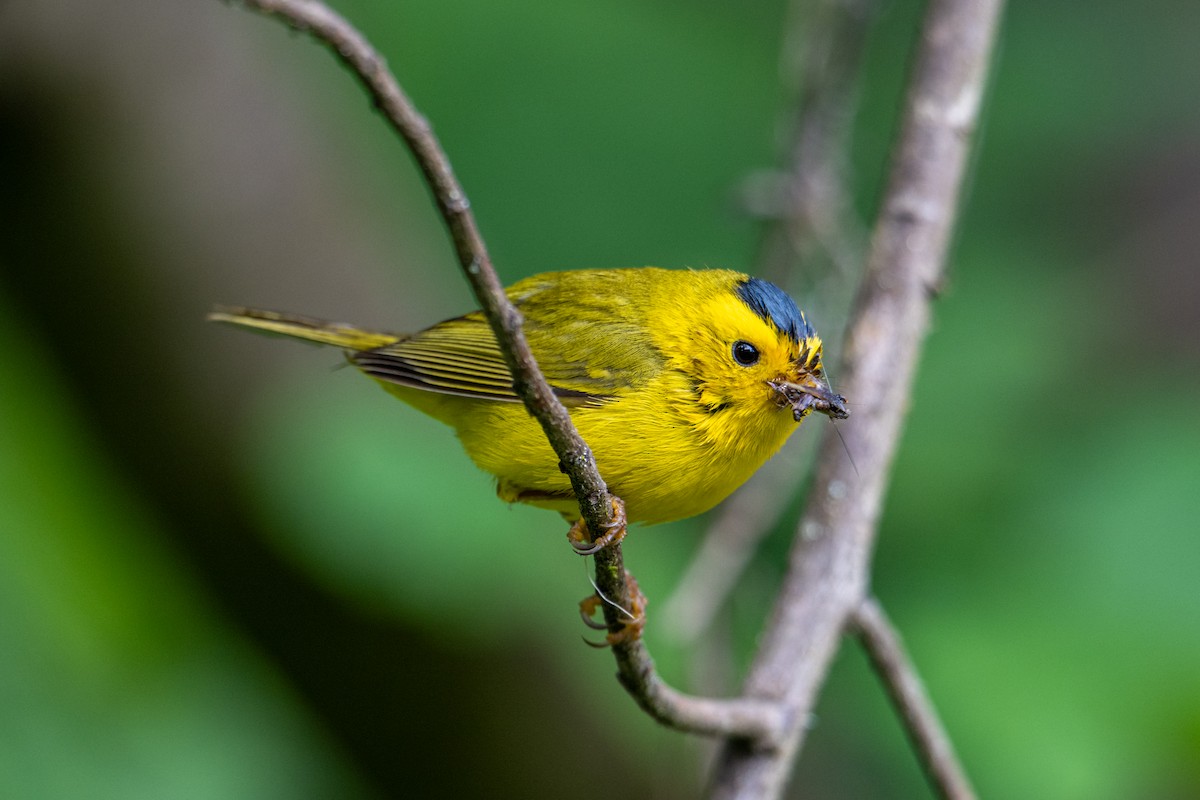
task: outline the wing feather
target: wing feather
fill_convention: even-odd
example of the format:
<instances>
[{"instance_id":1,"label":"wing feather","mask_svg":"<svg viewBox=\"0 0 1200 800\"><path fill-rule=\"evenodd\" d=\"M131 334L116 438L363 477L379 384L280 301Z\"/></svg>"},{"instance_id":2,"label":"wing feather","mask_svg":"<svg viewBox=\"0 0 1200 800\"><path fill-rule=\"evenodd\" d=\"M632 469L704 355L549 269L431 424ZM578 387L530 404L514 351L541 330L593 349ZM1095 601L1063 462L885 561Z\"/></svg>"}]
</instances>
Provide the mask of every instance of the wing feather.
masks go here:
<instances>
[{"instance_id":1,"label":"wing feather","mask_svg":"<svg viewBox=\"0 0 1200 800\"><path fill-rule=\"evenodd\" d=\"M509 402L521 402L514 389L510 373L487 323L473 314L436 325L409 338L384 347L351 353L348 358L359 368L376 379L423 390L476 399ZM553 378L551 371L543 367L552 389L562 402L568 406L597 405L612 399L607 395L556 384L555 377L570 379L560 369Z\"/></svg>"},{"instance_id":2,"label":"wing feather","mask_svg":"<svg viewBox=\"0 0 1200 800\"><path fill-rule=\"evenodd\" d=\"M646 383L662 368L663 358L647 334L645 320L619 291L624 285L595 287L595 280L612 281L611 273L585 272L529 278L511 287L507 293L525 317L525 333L539 365L557 396L568 406L600 405ZM519 402L508 370L490 327L479 311L438 324L406 338L373 349L350 353L350 359L363 371L380 380L433 392L497 401Z\"/></svg>"}]
</instances>

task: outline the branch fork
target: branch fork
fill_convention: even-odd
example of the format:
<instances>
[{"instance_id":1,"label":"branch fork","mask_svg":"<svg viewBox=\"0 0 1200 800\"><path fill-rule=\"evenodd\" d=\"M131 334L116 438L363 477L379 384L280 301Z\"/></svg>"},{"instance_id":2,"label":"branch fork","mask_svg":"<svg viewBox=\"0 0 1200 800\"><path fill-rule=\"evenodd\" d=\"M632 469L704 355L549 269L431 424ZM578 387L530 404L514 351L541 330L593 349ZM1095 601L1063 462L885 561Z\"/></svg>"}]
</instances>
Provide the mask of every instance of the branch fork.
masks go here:
<instances>
[{"instance_id":1,"label":"branch fork","mask_svg":"<svg viewBox=\"0 0 1200 800\"><path fill-rule=\"evenodd\" d=\"M816 477L795 541L789 572L741 699L709 699L683 695L662 682L640 637L618 635L612 646L620 682L652 718L683 731L724 737L709 792L712 798L778 797L803 738L817 691L844 632L851 625L867 647L897 702L937 792L947 798L972 798L971 789L921 691L919 681L876 601L867 597L867 569L878 515L929 316L929 287L940 285L952 221L1003 0L929 0L901 129L892 157L892 170L843 354L842 387L860 403L846 437L864 464L857 474L832 431L823 441ZM241 0L247 7L275 17L326 45L348 66L415 157L451 236L461 267L495 335L523 402L540 424L569 477L590 531L612 530L615 506L591 453L538 368L521 329L521 318L503 291L462 188L427 120L418 112L372 46L349 22L316 0ZM611 601L602 607L608 631L619 635L627 622L621 610L635 607L619 541L594 552L597 591Z\"/></svg>"},{"instance_id":2,"label":"branch fork","mask_svg":"<svg viewBox=\"0 0 1200 800\"><path fill-rule=\"evenodd\" d=\"M391 127L402 137L416 159L451 236L461 267L495 335L514 380L514 388L532 415L538 420L571 481L583 519L590 531L608 531L617 526L616 505L597 469L593 455L541 373L521 329L521 314L508 300L492 264L465 193L451 169L450 163L426 118L421 115L384 64L384 59L348 21L317 0L240 0L246 7L274 17L328 46L362 84ZM644 709L660 722L689 732L770 740L778 736L784 727L776 710L759 701L699 699L670 689L658 676L641 638L628 637L612 645L620 681ZM630 608L633 602L625 576L619 541L594 552L596 589L620 608ZM619 636L627 622L616 608L606 602L603 613L610 633Z\"/></svg>"}]
</instances>

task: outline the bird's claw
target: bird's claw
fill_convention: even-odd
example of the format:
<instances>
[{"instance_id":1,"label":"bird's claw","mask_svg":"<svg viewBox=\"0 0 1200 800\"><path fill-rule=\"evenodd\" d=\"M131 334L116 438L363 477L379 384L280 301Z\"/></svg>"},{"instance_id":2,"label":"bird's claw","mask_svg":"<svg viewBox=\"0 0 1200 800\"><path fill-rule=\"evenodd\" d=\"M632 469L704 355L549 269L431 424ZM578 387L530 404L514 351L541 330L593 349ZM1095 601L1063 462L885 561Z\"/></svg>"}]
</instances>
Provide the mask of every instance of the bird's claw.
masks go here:
<instances>
[{"instance_id":1,"label":"bird's claw","mask_svg":"<svg viewBox=\"0 0 1200 800\"><path fill-rule=\"evenodd\" d=\"M585 643L594 648L601 649L633 641L640 639L645 625L647 601L632 574L626 571L625 578L630 604L629 609L619 609L621 619L611 628L608 624L596 621L594 617L597 611L602 609L606 602L597 592L579 602L580 613L585 625L595 630L609 630L603 642L594 642L584 638Z\"/></svg>"},{"instance_id":2,"label":"bird's claw","mask_svg":"<svg viewBox=\"0 0 1200 800\"><path fill-rule=\"evenodd\" d=\"M567 537L572 546L579 555L593 555L606 547L621 542L627 533L627 520L624 503L619 497L612 496L612 519L605 527L605 531L599 536L592 538L586 522L582 517L572 524Z\"/></svg>"}]
</instances>

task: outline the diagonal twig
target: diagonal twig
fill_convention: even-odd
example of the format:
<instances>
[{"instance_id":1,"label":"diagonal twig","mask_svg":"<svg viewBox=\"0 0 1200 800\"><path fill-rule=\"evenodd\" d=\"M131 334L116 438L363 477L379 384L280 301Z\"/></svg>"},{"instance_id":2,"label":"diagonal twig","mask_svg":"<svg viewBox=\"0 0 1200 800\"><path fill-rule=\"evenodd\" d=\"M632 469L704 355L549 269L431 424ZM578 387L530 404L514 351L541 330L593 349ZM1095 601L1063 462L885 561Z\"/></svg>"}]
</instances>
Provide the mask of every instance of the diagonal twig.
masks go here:
<instances>
[{"instance_id":1,"label":"diagonal twig","mask_svg":"<svg viewBox=\"0 0 1200 800\"><path fill-rule=\"evenodd\" d=\"M879 0L792 0L789 6L789 23L781 54L782 80L791 97L786 159L774 183L773 197L752 205L767 222L756 259L765 276L781 280L802 265L807 273L832 270L835 281L849 285L857 274L861 260L860 225L851 205L847 176L850 133L858 103L858 91L868 32L880 5Z\"/></svg>"},{"instance_id":2,"label":"diagonal twig","mask_svg":"<svg viewBox=\"0 0 1200 800\"><path fill-rule=\"evenodd\" d=\"M782 116L786 135L783 165L768 179L770 197L754 197L753 186L765 183L760 177L748 181L750 188L742 187L746 209L764 219L754 272L784 285L795 283L802 270L806 283L815 284L819 280L829 289L821 294L827 308L846 309L861 256L860 225L850 210L847 160L867 35L876 13L879 0L792 0L781 47L780 70L790 101ZM817 439L794 440L719 508L699 548L664 607L665 628L681 643L693 641L704 634L748 567L763 538L778 524L808 471ZM837 337L828 331L826 349L837 352Z\"/></svg>"},{"instance_id":3,"label":"diagonal twig","mask_svg":"<svg viewBox=\"0 0 1200 800\"><path fill-rule=\"evenodd\" d=\"M868 655L877 673L884 684L915 750L930 783L944 800L972 800L975 796L968 779L955 754L953 746L895 629L876 598L868 596L852 613L849 622Z\"/></svg>"},{"instance_id":4,"label":"diagonal twig","mask_svg":"<svg viewBox=\"0 0 1200 800\"><path fill-rule=\"evenodd\" d=\"M459 262L494 333L514 379L514 387L533 416L538 420L568 473L585 518L593 531L610 522L611 508L607 488L596 467L591 451L573 427L569 415L539 371L521 328L522 317L507 298L494 269L466 195L428 121L419 112L387 68L383 58L350 23L322 3L311 0L241 0L247 7L275 17L327 45L363 84L388 123L404 139L423 174L452 239Z\"/></svg>"},{"instance_id":5,"label":"diagonal twig","mask_svg":"<svg viewBox=\"0 0 1200 800\"><path fill-rule=\"evenodd\" d=\"M422 172L450 234L460 264L495 335L514 380L514 387L531 414L540 422L572 485L590 531L604 531L612 521L613 503L590 450L575 429L568 414L543 377L521 330L522 317L509 301L493 267L466 196L427 120L418 112L376 50L349 22L317 0L240 0L246 7L273 16L329 47L357 77L389 123L406 142ZM732 735L773 742L784 728L784 720L777 706L758 700L697 698L674 691L659 678L642 640L630 637L613 645L621 682L643 708L662 723L697 733ZM625 573L621 548L618 543L595 553L596 584L601 594L613 601L603 608L610 631L620 633L626 620L622 610L634 607Z\"/></svg>"}]
</instances>

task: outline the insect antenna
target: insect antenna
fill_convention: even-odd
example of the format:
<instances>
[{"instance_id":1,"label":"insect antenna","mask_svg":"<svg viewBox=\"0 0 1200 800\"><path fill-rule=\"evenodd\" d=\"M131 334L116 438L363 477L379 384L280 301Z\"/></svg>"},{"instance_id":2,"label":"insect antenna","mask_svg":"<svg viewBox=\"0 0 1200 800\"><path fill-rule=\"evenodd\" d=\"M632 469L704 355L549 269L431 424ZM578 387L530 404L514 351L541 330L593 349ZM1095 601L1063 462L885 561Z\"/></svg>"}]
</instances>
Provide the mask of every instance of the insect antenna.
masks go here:
<instances>
[{"instance_id":1,"label":"insect antenna","mask_svg":"<svg viewBox=\"0 0 1200 800\"><path fill-rule=\"evenodd\" d=\"M588 580L597 595L604 603L618 610L632 621L638 619L634 614L605 595L590 574L588 574Z\"/></svg>"},{"instance_id":2,"label":"insect antenna","mask_svg":"<svg viewBox=\"0 0 1200 800\"><path fill-rule=\"evenodd\" d=\"M857 477L860 477L858 469L842 433L837 425L836 421L830 418L830 423L834 428L836 434L841 442L848 459Z\"/></svg>"}]
</instances>

